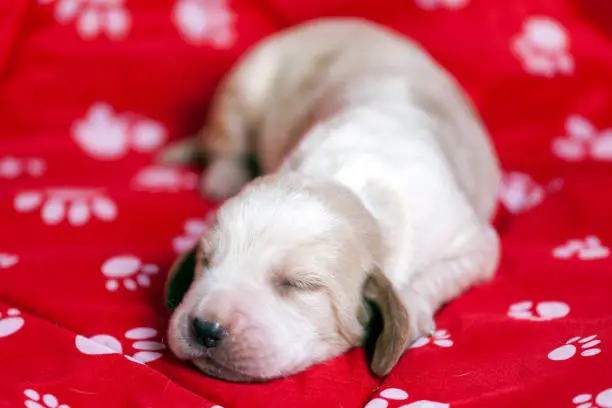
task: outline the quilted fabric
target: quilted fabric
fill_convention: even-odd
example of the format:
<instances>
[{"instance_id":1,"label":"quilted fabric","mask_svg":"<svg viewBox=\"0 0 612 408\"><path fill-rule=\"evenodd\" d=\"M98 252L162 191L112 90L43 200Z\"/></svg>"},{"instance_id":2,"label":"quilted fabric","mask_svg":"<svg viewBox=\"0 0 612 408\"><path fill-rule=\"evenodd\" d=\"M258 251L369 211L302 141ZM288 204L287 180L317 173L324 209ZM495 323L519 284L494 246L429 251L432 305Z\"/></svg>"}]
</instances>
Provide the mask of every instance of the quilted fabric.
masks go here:
<instances>
[{"instance_id":1,"label":"quilted fabric","mask_svg":"<svg viewBox=\"0 0 612 408\"><path fill-rule=\"evenodd\" d=\"M0 407L214 407L437 407L612 407L612 224L612 3L601 0L362 0L13 0L0 3ZM503 239L503 259L496 279L449 304L437 317L439 330L433 338L420 340L382 382L370 376L361 349L291 378L258 385L229 384L207 378L172 357L163 344L167 318L161 294L166 271L177 253L187 248L206 227L206 215L215 208L196 193L196 169L159 167L152 164L152 154L171 140L189 135L202 125L207 103L219 78L245 49L263 36L295 23L323 15L356 15L374 19L417 39L459 79L476 104L492 134L506 171L497 226Z\"/></svg>"}]
</instances>

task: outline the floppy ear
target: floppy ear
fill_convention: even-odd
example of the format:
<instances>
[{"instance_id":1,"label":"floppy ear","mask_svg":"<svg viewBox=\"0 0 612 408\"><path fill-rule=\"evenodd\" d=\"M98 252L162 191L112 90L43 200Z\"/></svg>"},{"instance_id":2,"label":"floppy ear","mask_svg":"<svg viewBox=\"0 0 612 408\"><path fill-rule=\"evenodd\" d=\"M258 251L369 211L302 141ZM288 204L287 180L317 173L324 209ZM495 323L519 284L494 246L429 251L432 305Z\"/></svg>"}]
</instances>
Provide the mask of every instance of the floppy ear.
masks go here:
<instances>
[{"instance_id":1,"label":"floppy ear","mask_svg":"<svg viewBox=\"0 0 612 408\"><path fill-rule=\"evenodd\" d=\"M374 350L370 364L371 371L376 375L381 377L388 374L396 364L407 348L410 342L409 323L409 317L405 308L389 280L379 268L375 267L366 279L363 289L363 295L366 300L379 311L382 318L382 330L375 341Z\"/></svg>"},{"instance_id":2,"label":"floppy ear","mask_svg":"<svg viewBox=\"0 0 612 408\"><path fill-rule=\"evenodd\" d=\"M188 251L179 256L175 261L171 267L168 276L165 289L165 301L167 309L171 312L178 306L189 289L194 279L195 269L197 262L197 258L199 250L199 244Z\"/></svg>"}]
</instances>

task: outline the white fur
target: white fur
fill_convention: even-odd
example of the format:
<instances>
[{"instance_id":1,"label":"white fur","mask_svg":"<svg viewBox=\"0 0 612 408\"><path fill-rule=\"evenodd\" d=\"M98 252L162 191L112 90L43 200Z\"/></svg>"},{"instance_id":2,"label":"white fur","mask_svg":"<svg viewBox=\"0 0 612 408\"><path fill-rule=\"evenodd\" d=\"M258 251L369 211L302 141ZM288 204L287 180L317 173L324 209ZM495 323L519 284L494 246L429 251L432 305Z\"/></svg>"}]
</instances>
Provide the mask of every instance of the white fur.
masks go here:
<instances>
[{"instance_id":1,"label":"white fur","mask_svg":"<svg viewBox=\"0 0 612 408\"><path fill-rule=\"evenodd\" d=\"M410 338L430 332L435 311L444 303L492 276L498 261L498 237L489 222L495 207L500 170L486 133L455 81L414 43L379 26L354 19L323 19L288 30L262 42L246 55L230 76L239 108L220 110L231 122L232 139L247 132L239 126L249 126L258 133L255 150L269 176L247 187L221 207L216 227L202 242L213 253L209 266L203 269L172 319L169 335L171 349L180 357L194 360L206 373L231 379L265 379L289 375L339 354L361 343L364 330L356 319L361 301L358 293L371 265L379 265L398 293L411 319ZM187 338L187 314L222 322L232 333L221 350L202 350ZM287 296L279 295L273 279L278 272L294 277L306 272L324 281L326 291L298 291ZM287 134L303 119L306 111L310 119L297 144L288 152ZM317 66L313 61L325 53L333 57ZM225 366L221 371L208 367L208 359ZM208 192L221 197L231 192L213 190ZM299 86L309 78L313 86Z\"/></svg>"}]
</instances>

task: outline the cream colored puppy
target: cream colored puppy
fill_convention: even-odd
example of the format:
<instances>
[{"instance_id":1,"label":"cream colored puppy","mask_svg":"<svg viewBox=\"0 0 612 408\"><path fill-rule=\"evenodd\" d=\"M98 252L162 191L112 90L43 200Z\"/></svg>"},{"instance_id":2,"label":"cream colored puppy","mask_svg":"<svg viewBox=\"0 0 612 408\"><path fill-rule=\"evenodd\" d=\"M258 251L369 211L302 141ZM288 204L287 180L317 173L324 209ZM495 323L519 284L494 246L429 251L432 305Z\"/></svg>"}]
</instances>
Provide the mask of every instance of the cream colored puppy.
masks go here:
<instances>
[{"instance_id":1,"label":"cream colored puppy","mask_svg":"<svg viewBox=\"0 0 612 408\"><path fill-rule=\"evenodd\" d=\"M205 193L220 198L234 196L220 207L214 226L193 250L182 256L172 268L167 289L167 304L173 312L168 333L170 349L181 359L190 360L206 374L232 381L259 381L291 375L363 344L368 334L374 341L371 369L377 375L386 375L414 340L433 331L435 310L474 285L491 278L498 263L498 238L489 221L495 209L500 176L497 160L485 130L455 81L415 43L381 26L358 19L340 18L310 21L267 38L247 53L222 83L211 108L211 116L199 142L213 160L202 182ZM249 183L243 157L255 152L265 176ZM378 313L382 318L381 330L371 330L370 324Z\"/></svg>"}]
</instances>

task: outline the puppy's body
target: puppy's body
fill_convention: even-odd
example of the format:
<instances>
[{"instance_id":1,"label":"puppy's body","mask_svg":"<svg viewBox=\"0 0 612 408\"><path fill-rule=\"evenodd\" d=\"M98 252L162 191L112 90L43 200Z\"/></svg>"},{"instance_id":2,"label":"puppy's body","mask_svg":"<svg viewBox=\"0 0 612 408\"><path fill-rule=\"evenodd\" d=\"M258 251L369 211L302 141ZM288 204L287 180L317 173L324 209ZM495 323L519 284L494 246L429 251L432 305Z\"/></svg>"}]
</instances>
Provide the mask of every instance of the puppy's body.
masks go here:
<instances>
[{"instance_id":1,"label":"puppy's body","mask_svg":"<svg viewBox=\"0 0 612 408\"><path fill-rule=\"evenodd\" d=\"M432 330L435 310L471 286L491 277L498 263L498 239L489 222L495 207L500 176L495 155L485 132L454 80L414 43L382 27L356 19L325 19L300 25L263 41L244 57L222 85L213 104L210 121L201 138L205 150L212 154L212 162L202 184L205 192L221 199L236 194L249 179L241 159L253 151L267 176L245 188L220 209L217 227L202 245L223 246L223 239L233 241L224 258L208 269L209 279L198 279L175 314L170 331L171 346L179 356L194 345L172 339L182 332L187 309L191 316L212 305L205 299L215 292L214 282L224 281L225 287L271 275L270 269L298 270L310 267L328 293L295 307L278 302L267 307L292 309L263 331L273 335L286 317L312 323L307 329L294 328L271 349L292 349L287 342L296 346L295 351L264 363L274 369L268 371L255 361L246 369L225 354L222 359L250 379L262 379L291 374L362 343L364 334L361 289L365 284L365 297L380 306L387 321L374 355L373 370L382 375L393 366L410 341ZM274 267L260 259L271 254L292 259ZM201 363L202 370L226 378L242 378L235 373L220 373ZM247 273L246 260L257 266ZM206 358L216 360L206 349ZM332 306L322 309L320 301ZM314 251L309 257L299 252Z\"/></svg>"}]
</instances>

